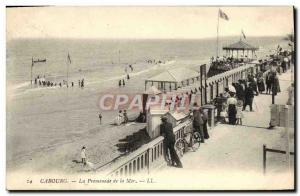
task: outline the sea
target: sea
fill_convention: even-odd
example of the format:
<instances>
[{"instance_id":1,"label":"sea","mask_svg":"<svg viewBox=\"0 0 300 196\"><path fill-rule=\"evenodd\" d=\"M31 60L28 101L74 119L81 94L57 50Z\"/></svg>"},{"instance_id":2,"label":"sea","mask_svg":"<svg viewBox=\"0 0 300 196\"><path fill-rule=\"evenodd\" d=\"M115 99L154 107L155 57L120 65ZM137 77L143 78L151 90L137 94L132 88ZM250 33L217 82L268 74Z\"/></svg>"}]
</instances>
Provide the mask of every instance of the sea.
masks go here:
<instances>
[{"instance_id":1,"label":"sea","mask_svg":"<svg viewBox=\"0 0 300 196\"><path fill-rule=\"evenodd\" d=\"M138 70L150 69L153 65L145 63L146 60L176 61L176 64L197 66L204 62L208 62L211 56L216 56L216 38L208 39L142 39L144 40L132 39L128 40L124 39L108 40L87 39L83 40L79 39L23 39L11 40L7 42L6 56L7 83L15 85L16 88L20 87L29 86L32 57L34 60L41 59L46 59L46 63L36 63L33 67L33 78L38 76L44 76L58 82L69 76L70 80L80 78L86 78L87 83L99 82L104 81L113 77L121 77L124 73L125 66L132 64ZM282 37L248 37L246 42L258 47L260 50L256 53L259 58L264 56L264 54L276 49L278 44L285 45L287 44ZM240 37L226 37L219 40L219 54L222 54L221 47L238 41ZM69 65L68 54L70 55L71 62Z\"/></svg>"}]
</instances>

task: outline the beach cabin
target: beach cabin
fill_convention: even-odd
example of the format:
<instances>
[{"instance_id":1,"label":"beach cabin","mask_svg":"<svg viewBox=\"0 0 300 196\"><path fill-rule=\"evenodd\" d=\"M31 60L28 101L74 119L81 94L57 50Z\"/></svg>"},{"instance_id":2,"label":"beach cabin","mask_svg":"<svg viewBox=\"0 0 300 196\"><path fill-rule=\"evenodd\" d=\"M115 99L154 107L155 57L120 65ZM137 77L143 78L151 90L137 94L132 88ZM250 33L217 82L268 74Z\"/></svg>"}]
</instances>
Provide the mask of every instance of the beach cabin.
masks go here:
<instances>
[{"instance_id":1,"label":"beach cabin","mask_svg":"<svg viewBox=\"0 0 300 196\"><path fill-rule=\"evenodd\" d=\"M165 115L168 111L166 110L162 110L154 108L150 108L148 113L147 114L147 132L150 138L153 139L159 136L160 136L160 132L161 116Z\"/></svg>"},{"instance_id":2,"label":"beach cabin","mask_svg":"<svg viewBox=\"0 0 300 196\"><path fill-rule=\"evenodd\" d=\"M168 121L169 122L171 123L173 127L175 127L181 123L188 119L189 115L182 112L168 112L165 116L167 117Z\"/></svg>"}]
</instances>

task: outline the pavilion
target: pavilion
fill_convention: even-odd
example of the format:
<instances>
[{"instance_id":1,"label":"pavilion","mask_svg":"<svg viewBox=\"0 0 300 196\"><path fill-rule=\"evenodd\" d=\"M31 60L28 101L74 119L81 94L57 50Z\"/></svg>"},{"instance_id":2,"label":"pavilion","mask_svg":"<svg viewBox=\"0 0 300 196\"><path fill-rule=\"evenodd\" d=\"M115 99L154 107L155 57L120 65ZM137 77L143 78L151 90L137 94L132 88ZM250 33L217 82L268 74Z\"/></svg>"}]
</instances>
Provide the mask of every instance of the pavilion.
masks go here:
<instances>
[{"instance_id":1,"label":"pavilion","mask_svg":"<svg viewBox=\"0 0 300 196\"><path fill-rule=\"evenodd\" d=\"M254 59L255 51L259 49L258 48L247 43L244 41L240 40L237 42L224 47L223 48L226 52L226 56L230 56L233 57L234 55L235 50L236 52L236 57L237 59L242 57L245 58L245 52L248 59ZM251 52L251 58L249 58L249 52Z\"/></svg>"},{"instance_id":2,"label":"pavilion","mask_svg":"<svg viewBox=\"0 0 300 196\"><path fill-rule=\"evenodd\" d=\"M187 68L174 68L176 69L167 70L161 73L146 80L145 81L145 91L147 90L147 86L150 82L151 86L156 85L159 90L166 90L166 88L171 91L172 89L177 90L177 88L183 86L191 84L189 83L193 83L198 80L199 80L200 76L200 73L194 70Z\"/></svg>"}]
</instances>

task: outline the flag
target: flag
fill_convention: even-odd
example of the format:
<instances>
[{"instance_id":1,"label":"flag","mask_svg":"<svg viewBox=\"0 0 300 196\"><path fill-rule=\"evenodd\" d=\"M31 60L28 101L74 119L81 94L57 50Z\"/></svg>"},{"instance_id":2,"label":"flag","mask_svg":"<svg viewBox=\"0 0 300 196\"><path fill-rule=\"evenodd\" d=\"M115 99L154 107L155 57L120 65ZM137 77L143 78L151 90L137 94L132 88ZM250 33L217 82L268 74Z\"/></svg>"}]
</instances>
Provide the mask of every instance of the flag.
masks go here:
<instances>
[{"instance_id":1,"label":"flag","mask_svg":"<svg viewBox=\"0 0 300 196\"><path fill-rule=\"evenodd\" d=\"M243 33L243 29L241 32L244 38L245 40L246 38L246 36L244 32Z\"/></svg>"},{"instance_id":2,"label":"flag","mask_svg":"<svg viewBox=\"0 0 300 196\"><path fill-rule=\"evenodd\" d=\"M229 19L229 18L220 8L219 11L219 17L223 19L228 21Z\"/></svg>"},{"instance_id":3,"label":"flag","mask_svg":"<svg viewBox=\"0 0 300 196\"><path fill-rule=\"evenodd\" d=\"M67 58L69 63L71 64L71 59L69 53L68 54Z\"/></svg>"},{"instance_id":4,"label":"flag","mask_svg":"<svg viewBox=\"0 0 300 196\"><path fill-rule=\"evenodd\" d=\"M41 63L46 62L46 59L40 59L34 60L32 57L32 67L33 67L35 63Z\"/></svg>"}]
</instances>

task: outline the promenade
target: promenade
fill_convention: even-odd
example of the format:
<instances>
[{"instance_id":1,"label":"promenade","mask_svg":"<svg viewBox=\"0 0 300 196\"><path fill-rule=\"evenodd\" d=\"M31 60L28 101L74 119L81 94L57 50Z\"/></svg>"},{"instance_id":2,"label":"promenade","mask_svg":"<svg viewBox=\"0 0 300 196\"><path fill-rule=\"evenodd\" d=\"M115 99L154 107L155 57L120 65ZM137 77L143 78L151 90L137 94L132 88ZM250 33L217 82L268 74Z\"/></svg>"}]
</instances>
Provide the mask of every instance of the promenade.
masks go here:
<instances>
[{"instance_id":1,"label":"promenade","mask_svg":"<svg viewBox=\"0 0 300 196\"><path fill-rule=\"evenodd\" d=\"M175 175L176 177L183 176L180 180L186 182L183 187L176 187L179 189L184 189L193 188L194 183L203 190L222 189L233 189L237 187L244 189L284 189L293 187L293 180L291 173L287 172L286 158L284 154L272 153L267 152L267 170L266 175L263 175L263 143L269 148L284 150L287 143L284 128L278 127L272 130L268 129L270 118L270 107L272 100L272 95L260 94L259 96L255 96L253 106L255 112L244 111L243 126L235 125L219 124L214 128L209 130L210 138L204 142L196 152L188 151L181 159L183 165L183 169L171 167L166 167L160 174L163 176L170 176ZM286 104L288 97L287 89L291 83L291 71L279 75L281 92L275 98L275 104ZM294 130L290 130L290 151L294 153ZM294 156L291 156L292 173L293 171L293 160Z\"/></svg>"}]
</instances>

